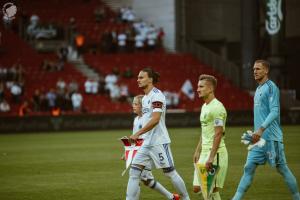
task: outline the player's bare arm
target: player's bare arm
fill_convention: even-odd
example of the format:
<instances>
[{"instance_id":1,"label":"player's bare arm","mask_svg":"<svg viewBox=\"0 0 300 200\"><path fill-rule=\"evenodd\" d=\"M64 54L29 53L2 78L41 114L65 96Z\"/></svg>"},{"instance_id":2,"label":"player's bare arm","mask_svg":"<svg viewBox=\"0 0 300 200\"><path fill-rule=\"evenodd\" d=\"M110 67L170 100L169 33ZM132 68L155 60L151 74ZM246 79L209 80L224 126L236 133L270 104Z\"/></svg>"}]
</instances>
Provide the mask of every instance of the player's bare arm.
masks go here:
<instances>
[{"instance_id":1,"label":"player's bare arm","mask_svg":"<svg viewBox=\"0 0 300 200\"><path fill-rule=\"evenodd\" d=\"M216 126L215 128L215 132L213 144L212 149L211 149L209 157L206 163L206 167L209 171L211 169L212 165L213 162L216 154L218 150L221 140L221 139L223 135L223 127L221 126Z\"/></svg>"},{"instance_id":2,"label":"player's bare arm","mask_svg":"<svg viewBox=\"0 0 300 200\"><path fill-rule=\"evenodd\" d=\"M200 136L199 142L195 150L195 152L193 156L193 162L196 163L198 162L200 155L202 147L202 140Z\"/></svg>"},{"instance_id":3,"label":"player's bare arm","mask_svg":"<svg viewBox=\"0 0 300 200\"><path fill-rule=\"evenodd\" d=\"M152 115L152 117L148 123L141 129L133 135L130 136L130 139L135 140L141 135L151 130L152 129L159 123L161 115L161 112L153 112Z\"/></svg>"}]
</instances>

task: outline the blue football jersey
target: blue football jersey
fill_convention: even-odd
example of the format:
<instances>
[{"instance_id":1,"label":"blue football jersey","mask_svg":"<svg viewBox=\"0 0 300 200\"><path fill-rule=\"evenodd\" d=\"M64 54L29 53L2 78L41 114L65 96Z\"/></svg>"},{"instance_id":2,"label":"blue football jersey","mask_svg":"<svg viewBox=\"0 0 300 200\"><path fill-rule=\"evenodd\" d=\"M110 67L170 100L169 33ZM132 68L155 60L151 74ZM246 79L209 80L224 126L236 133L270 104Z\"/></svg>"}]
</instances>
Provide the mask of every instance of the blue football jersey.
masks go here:
<instances>
[{"instance_id":1,"label":"blue football jersey","mask_svg":"<svg viewBox=\"0 0 300 200\"><path fill-rule=\"evenodd\" d=\"M275 83L271 80L267 80L266 82L258 86L255 93L254 100L254 132L261 127L265 128L262 138L267 140L282 141L283 139L282 130L280 124L280 113L279 90Z\"/></svg>"}]
</instances>

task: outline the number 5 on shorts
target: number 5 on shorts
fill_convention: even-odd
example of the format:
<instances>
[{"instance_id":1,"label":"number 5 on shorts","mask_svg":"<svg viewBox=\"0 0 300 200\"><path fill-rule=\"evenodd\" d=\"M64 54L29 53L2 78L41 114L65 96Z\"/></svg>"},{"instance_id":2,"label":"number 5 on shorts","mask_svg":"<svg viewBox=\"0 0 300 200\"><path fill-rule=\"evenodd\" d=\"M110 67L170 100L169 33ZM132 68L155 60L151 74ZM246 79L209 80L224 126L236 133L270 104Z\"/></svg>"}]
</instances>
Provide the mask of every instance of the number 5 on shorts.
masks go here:
<instances>
[{"instance_id":1,"label":"number 5 on shorts","mask_svg":"<svg viewBox=\"0 0 300 200\"><path fill-rule=\"evenodd\" d=\"M159 160L162 161L164 160L164 158L162 154L163 153L158 153L159 157Z\"/></svg>"}]
</instances>

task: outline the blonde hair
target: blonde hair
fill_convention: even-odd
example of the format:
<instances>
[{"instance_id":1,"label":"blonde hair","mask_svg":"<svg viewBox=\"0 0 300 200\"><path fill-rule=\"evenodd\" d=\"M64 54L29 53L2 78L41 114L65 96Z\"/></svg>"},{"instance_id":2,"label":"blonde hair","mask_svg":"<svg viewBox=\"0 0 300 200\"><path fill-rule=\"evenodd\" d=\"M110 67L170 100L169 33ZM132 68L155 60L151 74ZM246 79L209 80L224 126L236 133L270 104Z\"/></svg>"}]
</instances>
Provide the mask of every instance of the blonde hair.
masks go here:
<instances>
[{"instance_id":1,"label":"blonde hair","mask_svg":"<svg viewBox=\"0 0 300 200\"><path fill-rule=\"evenodd\" d=\"M137 99L138 103L141 104L142 104L142 97L143 99L144 95L138 95L136 96L135 96L133 100L136 99Z\"/></svg>"},{"instance_id":2,"label":"blonde hair","mask_svg":"<svg viewBox=\"0 0 300 200\"><path fill-rule=\"evenodd\" d=\"M216 89L217 85L217 80L214 76L205 74L203 74L199 76L199 81L204 80L208 81L209 82L213 85L214 91Z\"/></svg>"},{"instance_id":3,"label":"blonde hair","mask_svg":"<svg viewBox=\"0 0 300 200\"><path fill-rule=\"evenodd\" d=\"M270 70L270 63L268 61L260 59L261 60L256 60L255 63L260 64L268 70Z\"/></svg>"}]
</instances>

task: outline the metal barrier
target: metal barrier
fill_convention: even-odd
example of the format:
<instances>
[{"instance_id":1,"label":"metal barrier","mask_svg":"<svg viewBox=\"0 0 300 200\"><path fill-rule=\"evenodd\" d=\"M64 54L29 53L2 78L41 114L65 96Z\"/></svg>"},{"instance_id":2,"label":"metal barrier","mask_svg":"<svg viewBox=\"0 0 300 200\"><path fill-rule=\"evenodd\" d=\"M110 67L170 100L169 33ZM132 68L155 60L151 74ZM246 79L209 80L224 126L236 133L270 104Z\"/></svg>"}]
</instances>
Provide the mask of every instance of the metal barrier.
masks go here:
<instances>
[{"instance_id":1,"label":"metal barrier","mask_svg":"<svg viewBox=\"0 0 300 200\"><path fill-rule=\"evenodd\" d=\"M194 54L200 61L207 65L212 67L217 71L224 75L227 78L234 84L237 86L240 86L240 72L239 67L235 64L227 60L226 60L219 55L215 53L207 48L199 44L194 41L191 40L187 42L186 50L190 53Z\"/></svg>"}]
</instances>

